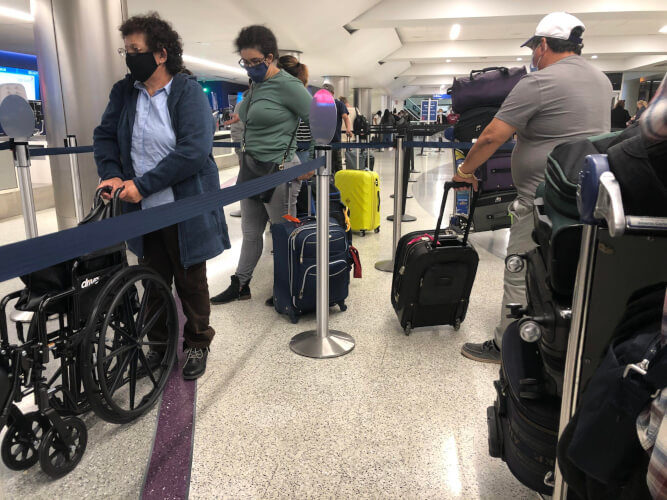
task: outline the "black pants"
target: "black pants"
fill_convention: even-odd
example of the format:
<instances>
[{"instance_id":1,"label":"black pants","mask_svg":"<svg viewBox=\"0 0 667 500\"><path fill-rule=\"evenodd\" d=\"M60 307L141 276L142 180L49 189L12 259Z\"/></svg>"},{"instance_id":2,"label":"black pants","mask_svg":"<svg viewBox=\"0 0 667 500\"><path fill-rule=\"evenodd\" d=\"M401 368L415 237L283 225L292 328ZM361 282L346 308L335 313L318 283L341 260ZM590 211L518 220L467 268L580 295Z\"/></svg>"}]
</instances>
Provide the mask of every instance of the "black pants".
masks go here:
<instances>
[{"instance_id":1,"label":"black pants","mask_svg":"<svg viewBox=\"0 0 667 500\"><path fill-rule=\"evenodd\" d=\"M335 150L332 150L332 169L334 174L339 171L342 170L342 151L339 149Z\"/></svg>"},{"instance_id":2,"label":"black pants","mask_svg":"<svg viewBox=\"0 0 667 500\"><path fill-rule=\"evenodd\" d=\"M162 277L169 286L175 281L177 294L181 302L186 321L184 328L185 347L208 347L213 339L215 332L209 323L210 313L209 293L206 272L206 262L199 263L186 269L181 265L177 224L148 234L144 236L144 257L140 259L140 263L149 267ZM159 324L148 334L149 340L158 341L166 340L166 333ZM148 300L148 310L156 310L160 305L154 293Z\"/></svg>"}]
</instances>

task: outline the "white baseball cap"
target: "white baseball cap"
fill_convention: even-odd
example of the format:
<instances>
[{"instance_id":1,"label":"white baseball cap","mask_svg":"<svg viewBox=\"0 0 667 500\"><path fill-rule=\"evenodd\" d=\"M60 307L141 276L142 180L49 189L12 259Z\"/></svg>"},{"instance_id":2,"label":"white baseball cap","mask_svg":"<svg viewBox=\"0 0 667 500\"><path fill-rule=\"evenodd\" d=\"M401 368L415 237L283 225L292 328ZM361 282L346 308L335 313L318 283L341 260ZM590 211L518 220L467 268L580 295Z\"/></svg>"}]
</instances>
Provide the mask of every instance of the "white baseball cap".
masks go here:
<instances>
[{"instance_id":1,"label":"white baseball cap","mask_svg":"<svg viewBox=\"0 0 667 500\"><path fill-rule=\"evenodd\" d=\"M582 44L582 38L572 35L572 30L576 27L580 27L585 30L584 23L576 17L566 12L555 12L547 15L541 20L537 27L534 35L521 45L521 48L529 44L533 39L543 37L553 38L572 41L578 44Z\"/></svg>"}]
</instances>

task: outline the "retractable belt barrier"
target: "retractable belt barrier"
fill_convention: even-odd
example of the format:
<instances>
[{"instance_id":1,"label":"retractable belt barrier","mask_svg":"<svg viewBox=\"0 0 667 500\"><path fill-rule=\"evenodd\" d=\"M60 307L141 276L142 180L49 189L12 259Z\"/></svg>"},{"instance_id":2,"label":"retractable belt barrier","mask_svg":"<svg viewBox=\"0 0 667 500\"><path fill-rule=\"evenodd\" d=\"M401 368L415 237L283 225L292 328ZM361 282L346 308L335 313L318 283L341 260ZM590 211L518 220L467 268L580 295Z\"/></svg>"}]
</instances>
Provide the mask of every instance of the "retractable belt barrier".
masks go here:
<instances>
[{"instance_id":1,"label":"retractable belt barrier","mask_svg":"<svg viewBox=\"0 0 667 500\"><path fill-rule=\"evenodd\" d=\"M394 142L371 142L367 143L353 142L337 142L329 144L333 150L340 149L377 149L381 148L394 147ZM213 147L221 148L225 147L232 148L241 148L241 142L234 142L220 141L218 142L213 142ZM304 150L309 149L311 143L307 142L297 142L297 148ZM64 149L62 148L51 148L51 150L58 149ZM90 151L92 151L92 147L90 147ZM90 152L88 151L80 151L83 152ZM36 149L35 151L40 151ZM32 155L33 150L31 150Z\"/></svg>"},{"instance_id":2,"label":"retractable belt barrier","mask_svg":"<svg viewBox=\"0 0 667 500\"><path fill-rule=\"evenodd\" d=\"M168 204L119 216L94 223L84 225L0 247L0 282L48 267L55 264L75 258L192 218L198 215L261 193L324 166L325 158L319 158L296 166L211 193L205 193ZM66 149L68 154L75 148L50 148L54 149Z\"/></svg>"}]
</instances>

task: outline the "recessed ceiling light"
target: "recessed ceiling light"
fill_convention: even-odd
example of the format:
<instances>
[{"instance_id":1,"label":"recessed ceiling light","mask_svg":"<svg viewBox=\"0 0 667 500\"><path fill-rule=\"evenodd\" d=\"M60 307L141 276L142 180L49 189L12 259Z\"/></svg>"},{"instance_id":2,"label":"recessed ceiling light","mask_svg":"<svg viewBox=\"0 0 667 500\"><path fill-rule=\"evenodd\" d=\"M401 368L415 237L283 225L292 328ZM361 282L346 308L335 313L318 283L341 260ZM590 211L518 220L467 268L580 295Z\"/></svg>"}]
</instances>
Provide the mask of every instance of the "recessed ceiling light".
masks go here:
<instances>
[{"instance_id":1,"label":"recessed ceiling light","mask_svg":"<svg viewBox=\"0 0 667 500\"><path fill-rule=\"evenodd\" d=\"M460 34L461 28L462 27L458 24L453 24L450 30L450 39L454 40L458 38Z\"/></svg>"},{"instance_id":2,"label":"recessed ceiling light","mask_svg":"<svg viewBox=\"0 0 667 500\"><path fill-rule=\"evenodd\" d=\"M667 34L667 25L665 25L659 29L659 33Z\"/></svg>"},{"instance_id":3,"label":"recessed ceiling light","mask_svg":"<svg viewBox=\"0 0 667 500\"><path fill-rule=\"evenodd\" d=\"M518 57L517 56L516 61L521 61L524 59L522 57Z\"/></svg>"},{"instance_id":4,"label":"recessed ceiling light","mask_svg":"<svg viewBox=\"0 0 667 500\"><path fill-rule=\"evenodd\" d=\"M446 62L449 63L451 62L451 59L446 59Z\"/></svg>"},{"instance_id":5,"label":"recessed ceiling light","mask_svg":"<svg viewBox=\"0 0 667 500\"><path fill-rule=\"evenodd\" d=\"M0 7L0 16L7 17L19 20L30 22L34 22L34 18L31 13L19 10L6 7Z\"/></svg>"},{"instance_id":6,"label":"recessed ceiling light","mask_svg":"<svg viewBox=\"0 0 667 500\"><path fill-rule=\"evenodd\" d=\"M599 57L597 55L593 55L592 54L591 59L596 59Z\"/></svg>"}]
</instances>

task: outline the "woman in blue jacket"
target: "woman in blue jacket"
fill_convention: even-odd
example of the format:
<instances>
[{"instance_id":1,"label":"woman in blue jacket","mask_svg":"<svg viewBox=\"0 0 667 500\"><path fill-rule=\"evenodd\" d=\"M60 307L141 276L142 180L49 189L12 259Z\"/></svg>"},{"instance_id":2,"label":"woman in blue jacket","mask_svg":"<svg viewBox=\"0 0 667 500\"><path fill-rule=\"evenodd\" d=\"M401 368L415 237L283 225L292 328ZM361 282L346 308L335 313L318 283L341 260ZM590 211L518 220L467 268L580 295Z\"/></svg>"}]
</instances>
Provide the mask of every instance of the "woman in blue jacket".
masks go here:
<instances>
[{"instance_id":1,"label":"woman in blue jacket","mask_svg":"<svg viewBox=\"0 0 667 500\"><path fill-rule=\"evenodd\" d=\"M125 58L130 74L113 86L108 104L100 124L94 131L94 154L102 186L111 186L114 191L122 186L121 198L124 212L147 209L206 192L220 190L218 171L212 156L214 125L208 100L196 80L187 74L182 62L182 45L178 34L156 14L131 17L120 27L125 47L119 51ZM206 273L206 261L230 246L223 210L218 209L127 242L129 247L139 258L140 263L152 267L169 285L174 281L186 318L184 333L184 348L188 354L183 373L184 379L196 379L204 373L210 344L215 332L209 323L210 311L209 294ZM160 365L165 353L151 347L147 356L151 368ZM148 335L150 341L165 340L166 332L156 326Z\"/></svg>"}]
</instances>

